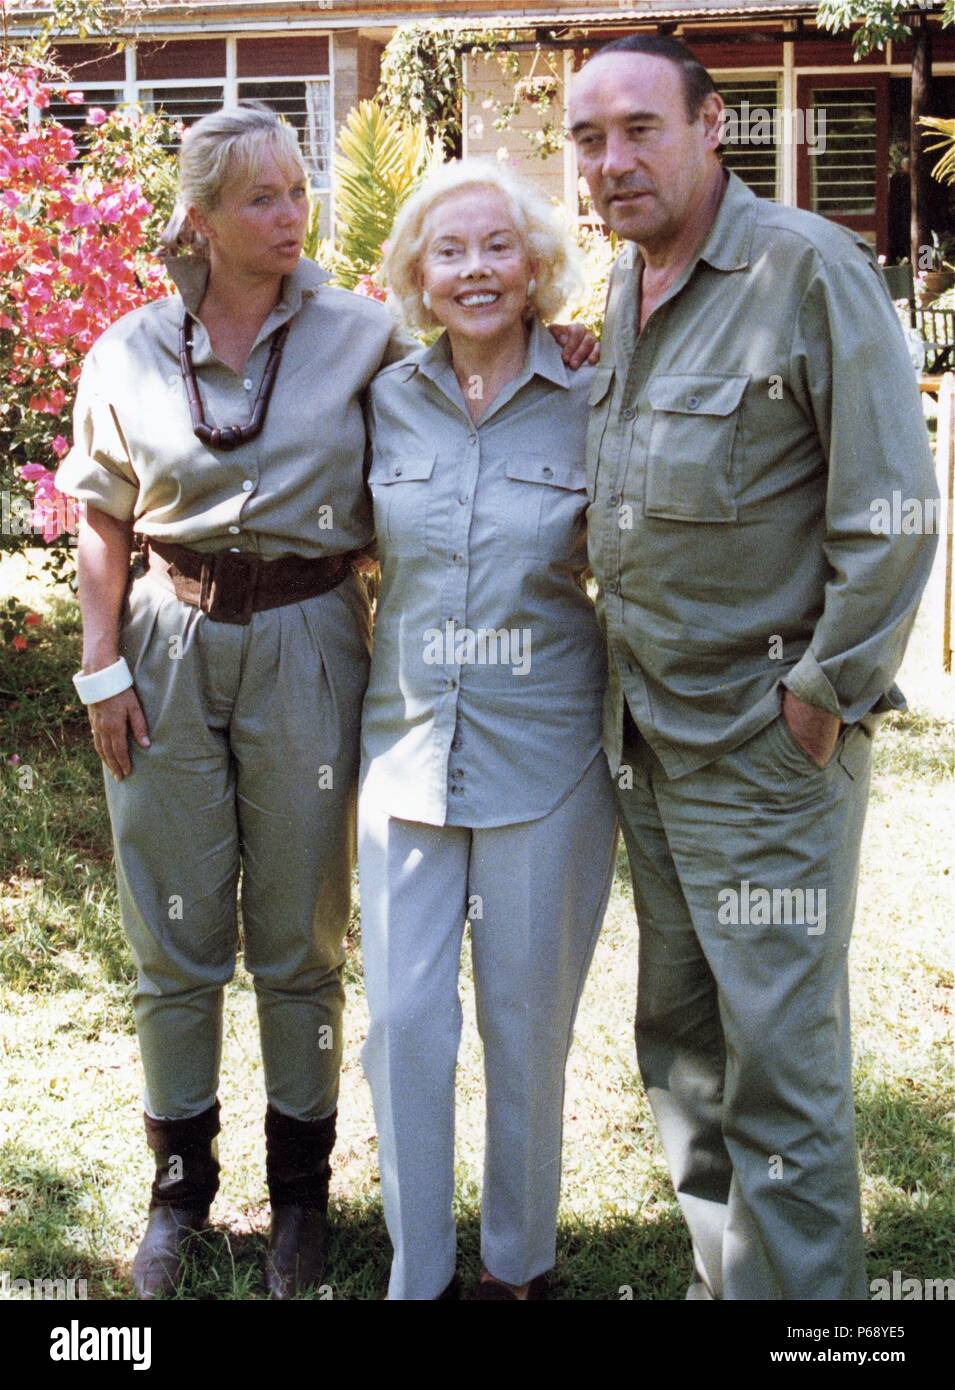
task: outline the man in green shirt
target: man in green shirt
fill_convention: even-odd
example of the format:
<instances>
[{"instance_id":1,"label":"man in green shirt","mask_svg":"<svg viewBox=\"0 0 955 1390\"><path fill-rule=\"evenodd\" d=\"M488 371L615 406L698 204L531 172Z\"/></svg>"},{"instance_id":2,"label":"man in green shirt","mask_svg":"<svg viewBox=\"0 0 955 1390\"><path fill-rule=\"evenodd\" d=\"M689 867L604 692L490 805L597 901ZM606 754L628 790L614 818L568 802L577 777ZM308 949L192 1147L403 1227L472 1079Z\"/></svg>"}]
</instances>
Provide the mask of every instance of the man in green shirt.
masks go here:
<instances>
[{"instance_id":1,"label":"man in green shirt","mask_svg":"<svg viewBox=\"0 0 955 1390\"><path fill-rule=\"evenodd\" d=\"M918 534L888 534L875 521L897 492L934 519L937 493L918 392L899 325L872 253L860 237L820 217L758 199L719 163L721 101L707 72L677 40L634 35L603 47L576 78L569 111L578 160L600 214L627 244L610 280L601 364L592 387L588 461L590 555L611 662L603 731L630 857L640 932L637 1055L694 1245L695 1271L688 1298L866 1298L851 1084L847 962L873 736L880 713L905 704L893 682L935 552L931 523Z\"/></svg>"}]
</instances>

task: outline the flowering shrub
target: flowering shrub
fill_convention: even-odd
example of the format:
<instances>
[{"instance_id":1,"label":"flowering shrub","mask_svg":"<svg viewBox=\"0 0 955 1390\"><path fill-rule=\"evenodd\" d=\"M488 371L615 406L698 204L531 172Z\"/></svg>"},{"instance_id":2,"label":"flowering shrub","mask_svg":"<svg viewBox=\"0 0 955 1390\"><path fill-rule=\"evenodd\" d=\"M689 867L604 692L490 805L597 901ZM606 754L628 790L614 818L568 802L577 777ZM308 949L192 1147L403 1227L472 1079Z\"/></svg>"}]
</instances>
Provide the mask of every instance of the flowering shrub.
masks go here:
<instances>
[{"instance_id":1,"label":"flowering shrub","mask_svg":"<svg viewBox=\"0 0 955 1390\"><path fill-rule=\"evenodd\" d=\"M91 109L88 147L81 158L71 131L43 114L53 93L78 104L83 96L64 87L61 74L35 66L20 66L8 60L0 75L0 490L3 504L0 546L7 548L54 541L75 528L75 506L55 491L52 471L68 447L73 399L84 355L106 327L123 314L170 291L163 267L148 255L158 224L168 215L174 188L171 136L163 121L128 110L110 115ZM68 551L54 545L52 570L59 578L67 567ZM38 125L28 121L31 105L42 113Z\"/></svg>"}]
</instances>

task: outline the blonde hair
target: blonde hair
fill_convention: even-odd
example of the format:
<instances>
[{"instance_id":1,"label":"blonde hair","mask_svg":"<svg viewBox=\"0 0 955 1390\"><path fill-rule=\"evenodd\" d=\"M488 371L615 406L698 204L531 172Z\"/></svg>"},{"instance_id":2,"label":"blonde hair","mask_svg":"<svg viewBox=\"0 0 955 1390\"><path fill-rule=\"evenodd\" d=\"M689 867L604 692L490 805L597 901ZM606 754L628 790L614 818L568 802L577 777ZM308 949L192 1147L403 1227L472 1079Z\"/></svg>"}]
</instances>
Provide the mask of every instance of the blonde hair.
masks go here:
<instances>
[{"instance_id":1,"label":"blonde hair","mask_svg":"<svg viewBox=\"0 0 955 1390\"><path fill-rule=\"evenodd\" d=\"M182 251L206 254L206 240L193 225L187 212L191 205L207 213L216 207L227 183L251 179L257 165L263 144L269 144L280 163L296 166L307 180L307 173L295 131L270 108L258 102L248 102L232 108L222 108L203 117L184 133L179 155L179 187L174 210L160 238L160 252L169 256Z\"/></svg>"},{"instance_id":2,"label":"blonde hair","mask_svg":"<svg viewBox=\"0 0 955 1390\"><path fill-rule=\"evenodd\" d=\"M392 291L404 323L413 330L428 330L440 325L431 311L424 306L419 279L419 265L426 243L426 220L436 205L464 189L483 187L493 189L504 197L528 258L537 262L536 287L529 299L530 309L545 322L553 319L584 288L578 253L567 226L560 213L531 182L494 161L472 158L445 163L429 174L402 207L391 231L389 248L382 264L380 278Z\"/></svg>"}]
</instances>

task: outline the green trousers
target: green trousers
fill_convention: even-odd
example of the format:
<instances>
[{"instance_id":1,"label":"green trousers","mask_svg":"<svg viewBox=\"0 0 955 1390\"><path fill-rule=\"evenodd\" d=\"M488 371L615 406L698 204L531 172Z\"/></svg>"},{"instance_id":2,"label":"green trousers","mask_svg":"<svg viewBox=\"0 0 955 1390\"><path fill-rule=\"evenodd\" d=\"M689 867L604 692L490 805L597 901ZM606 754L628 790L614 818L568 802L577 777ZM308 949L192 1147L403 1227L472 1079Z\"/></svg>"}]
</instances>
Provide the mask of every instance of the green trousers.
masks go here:
<instances>
[{"instance_id":1,"label":"green trousers","mask_svg":"<svg viewBox=\"0 0 955 1390\"><path fill-rule=\"evenodd\" d=\"M616 799L630 859L639 929L639 965L636 1031L638 1061L693 1243L695 1272L688 1299L865 1299L865 1279L851 1080L847 956L855 903L860 843L870 776L870 735L859 725L844 731L832 762L821 770L796 745L780 716L748 742L694 773L671 781L628 715Z\"/></svg>"},{"instance_id":2,"label":"green trousers","mask_svg":"<svg viewBox=\"0 0 955 1390\"><path fill-rule=\"evenodd\" d=\"M329 593L253 615L247 626L216 623L145 574L131 586L120 639L149 727L151 748L132 747L133 773L119 784L106 774L123 922L139 972L134 1009L145 1075L145 1109L158 1118L187 1118L209 1108L216 1096L221 1048L223 988L234 972L239 935L239 899L245 963L255 982L267 1099L281 1113L300 1119L321 1119L336 1108L342 1047L343 963L353 864L360 714L369 661L369 612L364 586L354 574Z\"/></svg>"}]
</instances>

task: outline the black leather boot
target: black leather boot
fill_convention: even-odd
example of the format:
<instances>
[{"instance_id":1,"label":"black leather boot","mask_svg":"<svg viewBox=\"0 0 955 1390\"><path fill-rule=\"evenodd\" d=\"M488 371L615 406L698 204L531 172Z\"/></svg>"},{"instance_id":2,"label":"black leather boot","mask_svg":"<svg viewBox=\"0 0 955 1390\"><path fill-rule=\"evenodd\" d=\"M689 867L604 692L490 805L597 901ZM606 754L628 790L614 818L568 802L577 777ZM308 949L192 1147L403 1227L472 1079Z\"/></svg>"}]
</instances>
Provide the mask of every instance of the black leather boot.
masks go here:
<instances>
[{"instance_id":1,"label":"black leather boot","mask_svg":"<svg viewBox=\"0 0 955 1390\"><path fill-rule=\"evenodd\" d=\"M304 1121L288 1117L268 1106L265 1123L268 1184L272 1213L265 1270L266 1288L273 1299L287 1300L307 1287L320 1283L323 1274L329 1180L331 1173L329 1157L335 1142L337 1112L321 1120Z\"/></svg>"},{"instance_id":2,"label":"black leather boot","mask_svg":"<svg viewBox=\"0 0 955 1390\"><path fill-rule=\"evenodd\" d=\"M132 1266L132 1279L139 1299L150 1299L174 1292L182 1276L184 1250L189 1238L206 1225L211 1204L218 1188L219 1170L215 1140L219 1132L219 1101L200 1115L184 1120L158 1120L144 1113L147 1141L156 1158L156 1174L152 1187L148 1225Z\"/></svg>"}]
</instances>

